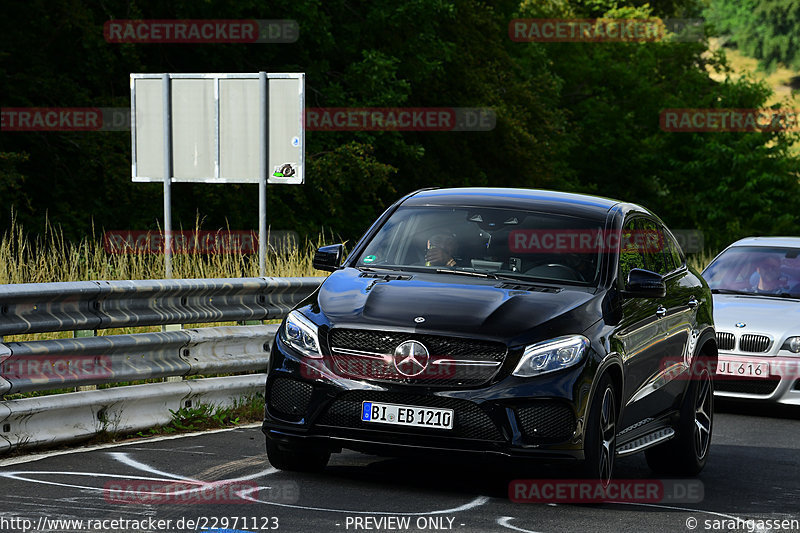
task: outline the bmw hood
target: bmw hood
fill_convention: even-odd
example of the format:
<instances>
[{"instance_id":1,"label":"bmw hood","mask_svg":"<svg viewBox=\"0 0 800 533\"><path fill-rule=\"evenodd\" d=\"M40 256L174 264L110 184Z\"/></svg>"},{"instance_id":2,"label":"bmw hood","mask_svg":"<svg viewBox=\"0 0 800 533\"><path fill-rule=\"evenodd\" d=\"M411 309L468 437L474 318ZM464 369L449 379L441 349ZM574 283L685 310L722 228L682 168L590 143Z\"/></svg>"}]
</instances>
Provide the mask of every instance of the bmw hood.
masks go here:
<instances>
[{"instance_id":1,"label":"bmw hood","mask_svg":"<svg viewBox=\"0 0 800 533\"><path fill-rule=\"evenodd\" d=\"M517 288L496 280L441 273L403 273L404 280L391 275L386 279L362 277L359 270L348 268L333 273L322 285L317 296L317 307L324 315L331 327L386 329L445 334L458 334L470 337L492 338L528 342L530 338L544 338L571 333L580 333L594 321L583 315L590 312L596 318L600 315L593 305L600 306L599 298L592 293L582 289L546 289L523 285Z\"/></svg>"},{"instance_id":2,"label":"bmw hood","mask_svg":"<svg viewBox=\"0 0 800 533\"><path fill-rule=\"evenodd\" d=\"M800 328L800 301L786 298L763 296L724 295L718 294L714 296L714 316L715 326L718 331L736 331L756 333L772 333L779 336L790 330L794 331ZM744 327L737 327L736 324L744 324Z\"/></svg>"}]
</instances>

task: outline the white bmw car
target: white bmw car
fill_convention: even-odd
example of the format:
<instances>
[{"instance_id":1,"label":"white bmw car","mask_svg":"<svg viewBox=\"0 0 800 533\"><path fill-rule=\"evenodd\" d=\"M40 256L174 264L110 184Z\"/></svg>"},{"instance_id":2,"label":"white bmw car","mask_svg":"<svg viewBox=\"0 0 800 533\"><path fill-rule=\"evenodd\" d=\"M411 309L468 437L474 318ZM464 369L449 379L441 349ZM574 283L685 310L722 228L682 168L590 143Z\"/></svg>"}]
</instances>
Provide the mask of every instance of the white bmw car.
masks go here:
<instances>
[{"instance_id":1,"label":"white bmw car","mask_svg":"<svg viewBox=\"0 0 800 533\"><path fill-rule=\"evenodd\" d=\"M712 291L714 303L714 316L719 354L715 395L721 397L775 402L783 404L800 405L800 237L751 237L735 242L718 255L702 273Z\"/></svg>"}]
</instances>

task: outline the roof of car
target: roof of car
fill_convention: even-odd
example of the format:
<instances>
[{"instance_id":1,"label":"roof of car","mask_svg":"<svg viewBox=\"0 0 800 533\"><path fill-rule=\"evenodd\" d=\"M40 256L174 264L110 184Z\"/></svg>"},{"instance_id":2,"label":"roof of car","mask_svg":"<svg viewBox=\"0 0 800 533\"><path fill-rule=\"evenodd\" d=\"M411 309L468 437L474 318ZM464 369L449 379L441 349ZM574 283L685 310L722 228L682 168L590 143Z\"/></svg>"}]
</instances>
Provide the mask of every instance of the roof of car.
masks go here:
<instances>
[{"instance_id":1,"label":"roof of car","mask_svg":"<svg viewBox=\"0 0 800 533\"><path fill-rule=\"evenodd\" d=\"M576 215L604 216L610 209L621 203L616 200L590 195L534 189L500 188L445 188L419 191L405 201L404 205L420 206L425 205L451 205L521 209L532 209Z\"/></svg>"},{"instance_id":2,"label":"roof of car","mask_svg":"<svg viewBox=\"0 0 800 533\"><path fill-rule=\"evenodd\" d=\"M730 247L749 246L776 247L796 247L800 248L800 237L786 236L776 236L774 237L748 237L737 241L730 245Z\"/></svg>"}]
</instances>

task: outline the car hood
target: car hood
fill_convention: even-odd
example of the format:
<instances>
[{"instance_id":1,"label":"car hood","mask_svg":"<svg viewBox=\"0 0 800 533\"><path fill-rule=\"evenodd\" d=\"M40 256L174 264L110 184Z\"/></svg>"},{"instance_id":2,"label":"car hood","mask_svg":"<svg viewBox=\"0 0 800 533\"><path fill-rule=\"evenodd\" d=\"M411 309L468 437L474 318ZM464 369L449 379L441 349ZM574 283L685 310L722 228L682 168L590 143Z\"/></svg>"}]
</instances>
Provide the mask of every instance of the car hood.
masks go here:
<instances>
[{"instance_id":1,"label":"car hood","mask_svg":"<svg viewBox=\"0 0 800 533\"><path fill-rule=\"evenodd\" d=\"M765 296L722 295L717 293L714 297L714 314L715 328L719 331L732 331L770 333L780 335L791 329L797 329L800 325L800 300ZM745 324L744 328L736 328L737 323Z\"/></svg>"},{"instance_id":2,"label":"car hood","mask_svg":"<svg viewBox=\"0 0 800 533\"><path fill-rule=\"evenodd\" d=\"M317 296L317 306L332 327L343 327L377 329L382 328L430 333L446 333L500 340L507 343L529 342L531 338L545 338L570 333L580 333L600 318L600 306L599 297L583 289L566 289L544 291L503 288L500 281L449 274L405 273L412 279L377 280L361 276L357 269L343 269L332 274L321 287Z\"/></svg>"}]
</instances>

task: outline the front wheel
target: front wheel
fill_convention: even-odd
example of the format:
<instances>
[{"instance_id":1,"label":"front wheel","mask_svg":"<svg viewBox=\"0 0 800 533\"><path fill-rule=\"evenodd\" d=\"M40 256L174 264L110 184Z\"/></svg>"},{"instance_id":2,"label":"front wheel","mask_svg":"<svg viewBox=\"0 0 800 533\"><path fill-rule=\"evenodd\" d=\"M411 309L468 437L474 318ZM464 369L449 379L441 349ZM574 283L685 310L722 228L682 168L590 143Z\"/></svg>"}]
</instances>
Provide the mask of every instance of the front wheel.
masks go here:
<instances>
[{"instance_id":1,"label":"front wheel","mask_svg":"<svg viewBox=\"0 0 800 533\"><path fill-rule=\"evenodd\" d=\"M297 449L291 449L287 446L283 445L271 438L267 437L266 444L266 448L268 459L272 466L280 470L300 472L320 472L326 467L331 455L329 450L322 449L315 447L304 447Z\"/></svg>"},{"instance_id":2,"label":"front wheel","mask_svg":"<svg viewBox=\"0 0 800 533\"><path fill-rule=\"evenodd\" d=\"M616 433L617 415L616 392L610 377L606 374L601 378L592 401L585 431L584 467L585 473L589 479L599 479L606 487L612 479L616 453Z\"/></svg>"},{"instance_id":3,"label":"front wheel","mask_svg":"<svg viewBox=\"0 0 800 533\"><path fill-rule=\"evenodd\" d=\"M706 365L702 365L696 378L692 379L684 399L677 428L678 436L670 441L645 451L647 462L651 469L657 473L693 476L698 474L705 467L710 447L713 425L713 379Z\"/></svg>"}]
</instances>

